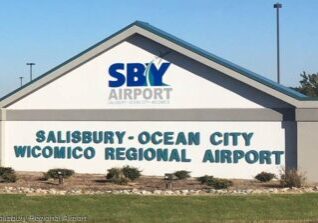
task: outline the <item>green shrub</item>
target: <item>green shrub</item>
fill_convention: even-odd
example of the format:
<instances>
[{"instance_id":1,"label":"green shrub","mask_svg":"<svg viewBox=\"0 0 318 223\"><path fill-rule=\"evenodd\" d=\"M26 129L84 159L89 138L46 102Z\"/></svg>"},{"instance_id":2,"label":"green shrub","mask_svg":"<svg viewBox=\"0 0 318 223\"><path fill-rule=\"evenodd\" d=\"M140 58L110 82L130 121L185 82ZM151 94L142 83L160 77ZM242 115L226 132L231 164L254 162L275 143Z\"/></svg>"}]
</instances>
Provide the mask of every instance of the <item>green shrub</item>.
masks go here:
<instances>
[{"instance_id":1,"label":"green shrub","mask_svg":"<svg viewBox=\"0 0 318 223\"><path fill-rule=\"evenodd\" d=\"M219 178L215 178L213 179L211 181L211 179L207 181L207 185L210 186L211 186L216 189L225 189L233 185L233 182L231 180Z\"/></svg>"},{"instance_id":2,"label":"green shrub","mask_svg":"<svg viewBox=\"0 0 318 223\"><path fill-rule=\"evenodd\" d=\"M1 182L5 182L9 183L12 182L16 182L17 178L15 171L15 170L9 167L0 167L0 178Z\"/></svg>"},{"instance_id":3,"label":"green shrub","mask_svg":"<svg viewBox=\"0 0 318 223\"><path fill-rule=\"evenodd\" d=\"M274 177L275 179L275 174L266 172L262 172L258 174L255 176L255 180L256 179L261 182L268 182L272 180Z\"/></svg>"},{"instance_id":4,"label":"green shrub","mask_svg":"<svg viewBox=\"0 0 318 223\"><path fill-rule=\"evenodd\" d=\"M108 172L106 176L106 179L111 180L109 179L115 178L119 178L121 175L123 178L123 174L120 168L110 168L112 169L108 169Z\"/></svg>"},{"instance_id":5,"label":"green shrub","mask_svg":"<svg viewBox=\"0 0 318 223\"><path fill-rule=\"evenodd\" d=\"M214 177L212 176L211 176L206 175L202 176L196 179L202 184L207 184L208 182L209 181L213 181L214 179Z\"/></svg>"},{"instance_id":6,"label":"green shrub","mask_svg":"<svg viewBox=\"0 0 318 223\"><path fill-rule=\"evenodd\" d=\"M179 180L186 179L191 177L190 174L190 172L189 171L181 170L180 171L176 171L174 174Z\"/></svg>"},{"instance_id":7,"label":"green shrub","mask_svg":"<svg viewBox=\"0 0 318 223\"><path fill-rule=\"evenodd\" d=\"M218 178L214 178L213 176L204 175L206 176L203 176L196 179L202 183L200 184L205 184L209 186L211 186L216 189L225 189L233 185L233 182L230 180Z\"/></svg>"},{"instance_id":8,"label":"green shrub","mask_svg":"<svg viewBox=\"0 0 318 223\"><path fill-rule=\"evenodd\" d=\"M134 167L131 167L127 165L122 168L123 175L130 180L134 181L134 180L138 179L141 175L141 171Z\"/></svg>"},{"instance_id":9,"label":"green shrub","mask_svg":"<svg viewBox=\"0 0 318 223\"><path fill-rule=\"evenodd\" d=\"M296 169L292 169L290 170L286 170L285 173L282 173L281 176L280 182L281 186L286 187L298 187L298 188L304 185L306 181L306 178L303 173L298 172Z\"/></svg>"},{"instance_id":10,"label":"green shrub","mask_svg":"<svg viewBox=\"0 0 318 223\"><path fill-rule=\"evenodd\" d=\"M111 182L118 184L126 184L129 180L133 181L137 179L141 176L141 171L136 168L128 166L124 166L123 168L114 168L108 169L108 172L105 178Z\"/></svg>"},{"instance_id":11,"label":"green shrub","mask_svg":"<svg viewBox=\"0 0 318 223\"><path fill-rule=\"evenodd\" d=\"M0 167L0 176L7 172L13 172L14 170L10 167Z\"/></svg>"},{"instance_id":12,"label":"green shrub","mask_svg":"<svg viewBox=\"0 0 318 223\"><path fill-rule=\"evenodd\" d=\"M140 177L141 176L140 171L136 168L126 166L122 168L113 168L109 169L107 175L106 174L106 179L110 182L117 184L127 184L129 180L133 180L132 181Z\"/></svg>"},{"instance_id":13,"label":"green shrub","mask_svg":"<svg viewBox=\"0 0 318 223\"><path fill-rule=\"evenodd\" d=\"M52 169L48 170L46 174L44 174L45 178L47 179L54 178L52 179L57 179L59 178L59 174L60 174L64 177L62 178L68 178L75 174L75 172L73 170L69 169L55 168L57 169Z\"/></svg>"}]
</instances>

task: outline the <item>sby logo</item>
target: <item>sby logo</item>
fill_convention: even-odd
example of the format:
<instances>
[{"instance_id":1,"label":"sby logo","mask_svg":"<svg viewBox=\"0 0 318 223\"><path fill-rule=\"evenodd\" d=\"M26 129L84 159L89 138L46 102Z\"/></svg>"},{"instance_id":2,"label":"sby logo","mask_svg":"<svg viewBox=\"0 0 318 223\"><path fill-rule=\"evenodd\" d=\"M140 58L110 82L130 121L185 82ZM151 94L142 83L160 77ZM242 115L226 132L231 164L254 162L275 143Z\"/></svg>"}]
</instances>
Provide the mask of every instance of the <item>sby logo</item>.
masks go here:
<instances>
[{"instance_id":1,"label":"sby logo","mask_svg":"<svg viewBox=\"0 0 318 223\"><path fill-rule=\"evenodd\" d=\"M112 64L109 68L109 74L111 78L108 83L110 89L108 97L109 103L118 104L123 104L127 103L132 104L165 104L170 103L170 99L173 89L169 85L165 84L163 80L166 73L170 65L170 63L165 62L161 63L161 57L157 57L149 63L118 63Z\"/></svg>"},{"instance_id":2,"label":"sby logo","mask_svg":"<svg viewBox=\"0 0 318 223\"><path fill-rule=\"evenodd\" d=\"M155 86L169 86L163 82L163 77L168 69L171 63L162 63L156 67L155 63L151 62L152 63L144 63L146 64L138 63L128 63L126 64L122 63L118 63L112 64L109 68L109 75L113 78L109 82L109 87L115 88L123 86L132 87Z\"/></svg>"}]
</instances>

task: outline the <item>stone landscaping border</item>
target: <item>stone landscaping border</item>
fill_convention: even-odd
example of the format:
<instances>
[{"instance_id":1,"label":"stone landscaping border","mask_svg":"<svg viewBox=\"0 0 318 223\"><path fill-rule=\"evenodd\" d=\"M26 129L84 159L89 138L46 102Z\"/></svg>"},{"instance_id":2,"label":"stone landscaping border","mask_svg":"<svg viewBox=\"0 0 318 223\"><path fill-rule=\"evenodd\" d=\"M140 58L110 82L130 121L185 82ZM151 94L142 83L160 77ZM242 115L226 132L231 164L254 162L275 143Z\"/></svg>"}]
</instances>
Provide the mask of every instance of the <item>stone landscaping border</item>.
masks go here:
<instances>
[{"instance_id":1,"label":"stone landscaping border","mask_svg":"<svg viewBox=\"0 0 318 223\"><path fill-rule=\"evenodd\" d=\"M218 190L214 189L198 190L151 190L153 191L136 189L114 190L83 190L81 189L63 190L51 188L52 189L46 189L27 187L6 187L0 189L0 194L25 194L29 196L50 195L95 195L112 194L116 195L120 194L125 195L142 195L171 196L180 196L203 195L239 195L262 194L291 194L314 193L318 193L318 186L297 188L279 188L257 189L222 189Z\"/></svg>"}]
</instances>

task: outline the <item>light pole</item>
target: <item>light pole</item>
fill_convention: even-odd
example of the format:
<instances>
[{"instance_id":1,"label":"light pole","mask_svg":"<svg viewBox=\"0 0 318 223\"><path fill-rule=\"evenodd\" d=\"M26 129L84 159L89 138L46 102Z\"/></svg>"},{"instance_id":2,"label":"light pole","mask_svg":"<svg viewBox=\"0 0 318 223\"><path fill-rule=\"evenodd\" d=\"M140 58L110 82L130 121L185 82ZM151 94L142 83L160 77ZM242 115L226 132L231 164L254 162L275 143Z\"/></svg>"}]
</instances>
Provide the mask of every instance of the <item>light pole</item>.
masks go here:
<instances>
[{"instance_id":1,"label":"light pole","mask_svg":"<svg viewBox=\"0 0 318 223\"><path fill-rule=\"evenodd\" d=\"M23 78L25 78L21 76L19 77L20 81L20 87L24 86L23 85Z\"/></svg>"},{"instance_id":2,"label":"light pole","mask_svg":"<svg viewBox=\"0 0 318 223\"><path fill-rule=\"evenodd\" d=\"M278 3L276 3L275 5L274 3L274 8L276 8L276 15L277 31L277 82L280 83L280 39L279 30L280 32L279 27L279 9L282 8L282 4Z\"/></svg>"},{"instance_id":3,"label":"light pole","mask_svg":"<svg viewBox=\"0 0 318 223\"><path fill-rule=\"evenodd\" d=\"M31 82L33 78L32 75L33 75L32 71L32 67L37 64L34 63L32 62L29 63L26 63L26 65L30 66L30 80Z\"/></svg>"}]
</instances>

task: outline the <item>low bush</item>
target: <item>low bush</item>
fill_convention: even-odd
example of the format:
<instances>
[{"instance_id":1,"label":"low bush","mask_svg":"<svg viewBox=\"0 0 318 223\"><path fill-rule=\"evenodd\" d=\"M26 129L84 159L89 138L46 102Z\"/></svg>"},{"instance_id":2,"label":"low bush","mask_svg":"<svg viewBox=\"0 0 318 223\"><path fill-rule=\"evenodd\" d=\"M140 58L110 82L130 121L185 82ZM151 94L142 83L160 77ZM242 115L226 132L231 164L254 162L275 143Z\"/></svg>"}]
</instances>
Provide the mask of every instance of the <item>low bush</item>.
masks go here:
<instances>
[{"instance_id":1,"label":"low bush","mask_svg":"<svg viewBox=\"0 0 318 223\"><path fill-rule=\"evenodd\" d=\"M234 184L233 183L231 180L219 178L215 178L212 180L208 180L207 183L208 186L211 186L216 189L226 189Z\"/></svg>"},{"instance_id":2,"label":"low bush","mask_svg":"<svg viewBox=\"0 0 318 223\"><path fill-rule=\"evenodd\" d=\"M205 184L212 187L216 189L225 189L233 185L233 182L230 180L219 178L215 178L212 176L207 175L197 178L198 182L199 180L201 184Z\"/></svg>"},{"instance_id":3,"label":"low bush","mask_svg":"<svg viewBox=\"0 0 318 223\"><path fill-rule=\"evenodd\" d=\"M122 174L123 176L121 169L119 168L112 168L107 170L108 172L106 176L106 179L111 180L109 179L115 178L119 178Z\"/></svg>"},{"instance_id":4,"label":"low bush","mask_svg":"<svg viewBox=\"0 0 318 223\"><path fill-rule=\"evenodd\" d=\"M292 170L287 170L281 174L280 181L281 186L286 187L302 187L305 183L306 182L306 178L304 174L299 172L295 169L290 169Z\"/></svg>"},{"instance_id":5,"label":"low bush","mask_svg":"<svg viewBox=\"0 0 318 223\"><path fill-rule=\"evenodd\" d=\"M128 166L124 166L123 168L113 168L109 169L107 175L106 174L106 179L113 183L118 184L126 184L130 180L132 181L138 179L141 175L141 171L140 171L136 168Z\"/></svg>"},{"instance_id":6,"label":"low bush","mask_svg":"<svg viewBox=\"0 0 318 223\"><path fill-rule=\"evenodd\" d=\"M213 176L205 175L203 176L202 176L196 179L202 184L207 184L209 180L210 181L213 181L214 179L214 177Z\"/></svg>"},{"instance_id":7,"label":"low bush","mask_svg":"<svg viewBox=\"0 0 318 223\"><path fill-rule=\"evenodd\" d=\"M268 182L275 178L275 174L267 172L262 172L258 174L255 176L255 180L256 179L261 182Z\"/></svg>"},{"instance_id":8,"label":"low bush","mask_svg":"<svg viewBox=\"0 0 318 223\"><path fill-rule=\"evenodd\" d=\"M190 173L189 171L181 170L179 171L174 172L174 174L177 178L178 179L180 180L190 178L191 176L190 177Z\"/></svg>"},{"instance_id":9,"label":"low bush","mask_svg":"<svg viewBox=\"0 0 318 223\"><path fill-rule=\"evenodd\" d=\"M17 178L15 171L15 170L9 167L0 167L0 181L3 182L9 183L14 182L16 182Z\"/></svg>"},{"instance_id":10,"label":"low bush","mask_svg":"<svg viewBox=\"0 0 318 223\"><path fill-rule=\"evenodd\" d=\"M124 166L122 169L124 176L130 180L134 181L134 180L138 179L141 175L141 171L134 167L131 167L127 165L128 166Z\"/></svg>"},{"instance_id":11,"label":"low bush","mask_svg":"<svg viewBox=\"0 0 318 223\"><path fill-rule=\"evenodd\" d=\"M70 177L75 174L74 170L69 169L57 168L56 169L52 169L48 170L44 176L46 179L51 179L49 178L58 179L60 174L61 176L62 174L63 179L64 177L65 179Z\"/></svg>"}]
</instances>

